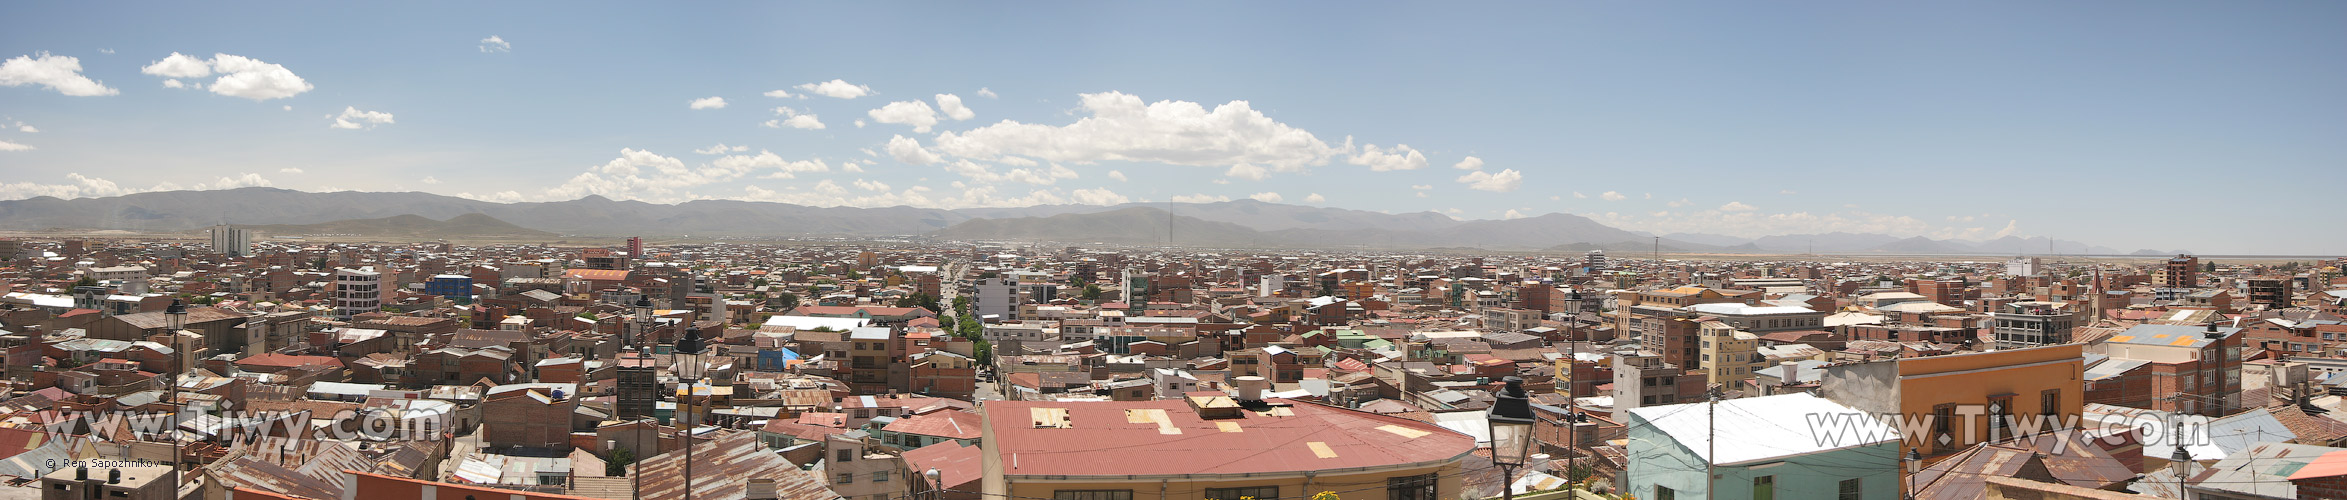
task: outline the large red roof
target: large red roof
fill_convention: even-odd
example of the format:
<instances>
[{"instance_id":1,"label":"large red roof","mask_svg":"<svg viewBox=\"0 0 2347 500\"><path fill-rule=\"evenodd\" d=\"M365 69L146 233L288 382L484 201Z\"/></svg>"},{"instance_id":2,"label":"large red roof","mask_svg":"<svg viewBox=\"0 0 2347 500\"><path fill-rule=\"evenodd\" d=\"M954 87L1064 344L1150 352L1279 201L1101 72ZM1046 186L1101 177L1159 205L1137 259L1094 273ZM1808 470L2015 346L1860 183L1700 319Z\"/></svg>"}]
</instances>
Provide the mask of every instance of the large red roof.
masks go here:
<instances>
[{"instance_id":1,"label":"large red roof","mask_svg":"<svg viewBox=\"0 0 2347 500\"><path fill-rule=\"evenodd\" d=\"M996 446L1007 475L1162 475L1296 472L1345 468L1395 466L1450 460L1463 457L1476 447L1474 438L1429 423L1274 398L1270 403L1284 406L1284 412L1241 411L1242 417L1203 420L1185 399L1123 402L988 401L985 405L991 442ZM1065 409L1067 426L1036 427L1032 416L1055 411Z\"/></svg>"},{"instance_id":2,"label":"large red roof","mask_svg":"<svg viewBox=\"0 0 2347 500\"><path fill-rule=\"evenodd\" d=\"M884 427L884 431L944 437L955 439L977 439L982 437L983 418L978 414L956 410L944 410L925 414L899 418Z\"/></svg>"}]
</instances>

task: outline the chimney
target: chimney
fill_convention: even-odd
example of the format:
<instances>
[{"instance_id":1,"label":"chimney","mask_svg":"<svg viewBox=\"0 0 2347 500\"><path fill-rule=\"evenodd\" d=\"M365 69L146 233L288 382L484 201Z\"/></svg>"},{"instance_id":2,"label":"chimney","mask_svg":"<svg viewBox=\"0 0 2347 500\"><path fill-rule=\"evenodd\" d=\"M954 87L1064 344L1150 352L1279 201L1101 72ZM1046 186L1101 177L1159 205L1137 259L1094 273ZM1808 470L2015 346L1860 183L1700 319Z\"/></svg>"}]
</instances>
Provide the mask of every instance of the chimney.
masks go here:
<instances>
[{"instance_id":1,"label":"chimney","mask_svg":"<svg viewBox=\"0 0 2347 500\"><path fill-rule=\"evenodd\" d=\"M1263 395L1270 387L1268 380L1259 376L1243 376L1235 378L1235 386L1234 399L1243 403L1263 401Z\"/></svg>"}]
</instances>

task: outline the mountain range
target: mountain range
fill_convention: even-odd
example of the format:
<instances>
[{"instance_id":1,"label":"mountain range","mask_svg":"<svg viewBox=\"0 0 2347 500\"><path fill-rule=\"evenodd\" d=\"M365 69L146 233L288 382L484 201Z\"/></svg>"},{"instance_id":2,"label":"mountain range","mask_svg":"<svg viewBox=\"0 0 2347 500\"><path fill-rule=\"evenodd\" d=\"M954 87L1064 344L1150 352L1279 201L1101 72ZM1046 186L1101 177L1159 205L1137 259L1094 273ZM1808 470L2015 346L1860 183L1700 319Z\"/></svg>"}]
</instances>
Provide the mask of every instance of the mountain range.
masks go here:
<instances>
[{"instance_id":1,"label":"mountain range","mask_svg":"<svg viewBox=\"0 0 2347 500\"><path fill-rule=\"evenodd\" d=\"M498 203L419 192L312 192L255 187L212 191L168 191L71 200L48 197L0 201L0 230L80 229L178 233L223 222L255 226L266 234L326 233L399 235L447 232L460 236L508 235L518 237L568 235L591 236L920 236L958 240L1015 240L1228 247L1334 248L1339 247L1576 251L1592 250L1732 253L2039 254L2120 254L2117 250L2070 241L2012 237L1981 241L1844 233L1786 235L1751 238L1696 233L1648 234L1611 227L1584 217L1559 213L1505 220L1458 220L1435 212L1389 213L1241 200L1203 203L1147 202L1109 206L1069 205L966 209L818 207L769 202L710 200L665 204L591 197L555 202Z\"/></svg>"}]
</instances>

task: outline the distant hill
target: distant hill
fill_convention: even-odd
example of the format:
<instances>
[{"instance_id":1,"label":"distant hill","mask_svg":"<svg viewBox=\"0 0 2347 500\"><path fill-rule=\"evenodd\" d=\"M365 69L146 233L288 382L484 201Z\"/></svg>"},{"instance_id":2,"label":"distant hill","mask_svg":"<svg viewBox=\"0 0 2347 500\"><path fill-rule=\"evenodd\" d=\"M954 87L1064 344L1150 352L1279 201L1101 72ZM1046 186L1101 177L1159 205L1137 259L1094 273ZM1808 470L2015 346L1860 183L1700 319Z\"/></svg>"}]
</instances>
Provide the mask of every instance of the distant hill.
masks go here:
<instances>
[{"instance_id":1,"label":"distant hill","mask_svg":"<svg viewBox=\"0 0 2347 500\"><path fill-rule=\"evenodd\" d=\"M243 227L269 235L293 236L315 234L351 235L384 237L441 238L471 238L494 237L529 238L552 237L557 234L525 228L483 214L474 213L455 216L443 221L410 214L383 218L342 220L311 224L287 225L256 225Z\"/></svg>"},{"instance_id":2,"label":"distant hill","mask_svg":"<svg viewBox=\"0 0 2347 500\"><path fill-rule=\"evenodd\" d=\"M1209 221L1152 208L1134 207L1098 213L1065 213L1051 216L969 220L933 233L933 237L957 240L1008 240L1131 245L1156 245L1234 247L1280 246L1278 242L1257 231L1230 223Z\"/></svg>"},{"instance_id":3,"label":"distant hill","mask_svg":"<svg viewBox=\"0 0 2347 500\"><path fill-rule=\"evenodd\" d=\"M536 230L568 236L896 237L925 235L951 239L1007 239L1292 248L1363 247L1408 249L1463 248L1491 250L1652 251L1657 242L1650 234L1626 231L1579 216L1559 213L1505 220L1458 220L1433 212L1390 213L1242 200L1204 203L1140 202L1108 206L1078 205L945 209L906 207L817 207L771 202L703 200L664 204L590 196L568 201L499 203L417 192L313 192L256 187L226 190L153 192L101 198L0 200L0 230L29 231L60 229L174 233L195 230L224 221L242 225L288 226L278 232L406 234L425 230L454 234ZM1739 253L2030 254L2114 254L2118 251L2069 241L2010 237L1983 242L1838 232L1744 238L1714 234L1672 233L1659 242L1666 251ZM402 216L443 223L472 213L512 228L412 229L420 223Z\"/></svg>"}]
</instances>

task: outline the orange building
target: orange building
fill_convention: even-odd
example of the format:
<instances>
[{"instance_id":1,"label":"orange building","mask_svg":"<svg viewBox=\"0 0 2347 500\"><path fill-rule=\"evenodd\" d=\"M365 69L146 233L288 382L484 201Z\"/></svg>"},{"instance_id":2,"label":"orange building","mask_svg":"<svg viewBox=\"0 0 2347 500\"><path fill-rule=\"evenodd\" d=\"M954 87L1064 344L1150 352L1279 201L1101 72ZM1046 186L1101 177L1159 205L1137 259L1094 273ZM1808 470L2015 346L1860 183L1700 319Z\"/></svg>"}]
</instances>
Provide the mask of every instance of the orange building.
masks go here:
<instances>
[{"instance_id":1,"label":"orange building","mask_svg":"<svg viewBox=\"0 0 2347 500\"><path fill-rule=\"evenodd\" d=\"M2050 346L1953 355L1907 358L1825 367L1820 395L1852 407L1878 414L1894 414L1909 423L1903 446L1930 456L1958 451L1978 443L2075 427L2083 407L2083 345L2066 344Z\"/></svg>"}]
</instances>

